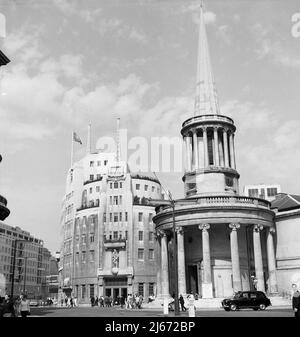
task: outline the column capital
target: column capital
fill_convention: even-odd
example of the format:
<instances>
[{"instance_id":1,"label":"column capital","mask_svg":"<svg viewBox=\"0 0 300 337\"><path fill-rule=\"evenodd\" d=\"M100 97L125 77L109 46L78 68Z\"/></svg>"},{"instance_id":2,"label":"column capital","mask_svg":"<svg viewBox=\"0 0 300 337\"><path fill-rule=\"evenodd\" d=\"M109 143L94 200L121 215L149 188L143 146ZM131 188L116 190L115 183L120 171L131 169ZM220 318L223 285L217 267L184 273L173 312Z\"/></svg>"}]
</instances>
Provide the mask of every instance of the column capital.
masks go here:
<instances>
[{"instance_id":1,"label":"column capital","mask_svg":"<svg viewBox=\"0 0 300 337\"><path fill-rule=\"evenodd\" d=\"M240 224L236 223L231 223L230 225L229 223L229 228L230 228L234 231L235 229L235 231L240 228Z\"/></svg>"},{"instance_id":2,"label":"column capital","mask_svg":"<svg viewBox=\"0 0 300 337\"><path fill-rule=\"evenodd\" d=\"M263 230L263 226L261 225L254 225L253 230L253 231L258 232L262 230Z\"/></svg>"},{"instance_id":3,"label":"column capital","mask_svg":"<svg viewBox=\"0 0 300 337\"><path fill-rule=\"evenodd\" d=\"M269 228L269 233L274 234L275 234L276 230L275 227L269 227L268 230Z\"/></svg>"},{"instance_id":4,"label":"column capital","mask_svg":"<svg viewBox=\"0 0 300 337\"><path fill-rule=\"evenodd\" d=\"M204 223L206 224L201 224L197 227L201 230L206 231L209 229L210 229L210 224L208 224Z\"/></svg>"},{"instance_id":5,"label":"column capital","mask_svg":"<svg viewBox=\"0 0 300 337\"><path fill-rule=\"evenodd\" d=\"M213 130L216 131L218 131L219 127L220 126L213 126Z\"/></svg>"},{"instance_id":6,"label":"column capital","mask_svg":"<svg viewBox=\"0 0 300 337\"><path fill-rule=\"evenodd\" d=\"M222 127L223 133L228 133L228 131L231 130L227 127Z\"/></svg>"},{"instance_id":7,"label":"column capital","mask_svg":"<svg viewBox=\"0 0 300 337\"><path fill-rule=\"evenodd\" d=\"M177 234L183 234L184 232L184 230L182 226L178 227L177 226L175 230Z\"/></svg>"},{"instance_id":8,"label":"column capital","mask_svg":"<svg viewBox=\"0 0 300 337\"><path fill-rule=\"evenodd\" d=\"M207 126L202 126L201 128L203 132L205 131L206 132L208 128Z\"/></svg>"}]
</instances>

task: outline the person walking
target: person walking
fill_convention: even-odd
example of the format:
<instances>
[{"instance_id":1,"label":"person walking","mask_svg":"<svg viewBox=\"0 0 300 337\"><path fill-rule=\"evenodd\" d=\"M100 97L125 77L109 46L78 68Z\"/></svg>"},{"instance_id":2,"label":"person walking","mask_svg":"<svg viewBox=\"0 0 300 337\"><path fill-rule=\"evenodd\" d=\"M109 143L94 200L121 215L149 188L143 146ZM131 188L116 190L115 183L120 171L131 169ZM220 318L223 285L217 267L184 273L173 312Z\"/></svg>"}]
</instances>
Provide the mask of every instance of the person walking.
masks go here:
<instances>
[{"instance_id":1,"label":"person walking","mask_svg":"<svg viewBox=\"0 0 300 337\"><path fill-rule=\"evenodd\" d=\"M120 300L121 309L123 309L123 308L125 304L125 299L123 295L121 295Z\"/></svg>"},{"instance_id":2,"label":"person walking","mask_svg":"<svg viewBox=\"0 0 300 337\"><path fill-rule=\"evenodd\" d=\"M183 294L180 294L179 301L181 308L182 311L186 311L187 309L184 304L184 299L182 295Z\"/></svg>"},{"instance_id":3,"label":"person walking","mask_svg":"<svg viewBox=\"0 0 300 337\"><path fill-rule=\"evenodd\" d=\"M298 289L296 288L293 294L292 301L292 306L294 311L295 317L296 317L300 318L300 293Z\"/></svg>"},{"instance_id":4,"label":"person walking","mask_svg":"<svg viewBox=\"0 0 300 337\"><path fill-rule=\"evenodd\" d=\"M95 306L98 306L98 302L99 302L98 296L96 296L95 299Z\"/></svg>"},{"instance_id":5,"label":"person walking","mask_svg":"<svg viewBox=\"0 0 300 337\"><path fill-rule=\"evenodd\" d=\"M28 317L26 316L30 315L30 311L29 300L27 300L27 296L25 295L23 295L21 300L20 303L20 309L21 317Z\"/></svg>"}]
</instances>

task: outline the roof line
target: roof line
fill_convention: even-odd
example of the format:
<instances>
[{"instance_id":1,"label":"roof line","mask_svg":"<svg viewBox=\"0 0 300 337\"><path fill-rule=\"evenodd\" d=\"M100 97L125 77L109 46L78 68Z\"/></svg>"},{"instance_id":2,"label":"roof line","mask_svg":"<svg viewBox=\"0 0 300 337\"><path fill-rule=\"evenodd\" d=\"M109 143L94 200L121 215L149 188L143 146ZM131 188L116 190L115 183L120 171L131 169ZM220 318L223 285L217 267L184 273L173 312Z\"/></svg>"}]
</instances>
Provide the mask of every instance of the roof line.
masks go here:
<instances>
[{"instance_id":1,"label":"roof line","mask_svg":"<svg viewBox=\"0 0 300 337\"><path fill-rule=\"evenodd\" d=\"M289 199L290 198L295 202L300 205L300 202L298 201L289 194L288 195Z\"/></svg>"}]
</instances>

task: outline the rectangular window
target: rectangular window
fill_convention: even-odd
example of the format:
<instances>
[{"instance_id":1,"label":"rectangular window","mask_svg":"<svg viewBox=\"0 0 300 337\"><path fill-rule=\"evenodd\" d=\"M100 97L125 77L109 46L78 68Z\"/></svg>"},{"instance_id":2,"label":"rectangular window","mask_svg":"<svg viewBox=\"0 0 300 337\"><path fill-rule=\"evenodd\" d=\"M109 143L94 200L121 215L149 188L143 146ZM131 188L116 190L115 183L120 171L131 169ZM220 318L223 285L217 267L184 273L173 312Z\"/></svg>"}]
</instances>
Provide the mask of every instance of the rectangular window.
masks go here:
<instances>
[{"instance_id":1,"label":"rectangular window","mask_svg":"<svg viewBox=\"0 0 300 337\"><path fill-rule=\"evenodd\" d=\"M148 191L148 185L145 185L144 188L145 191Z\"/></svg>"},{"instance_id":2,"label":"rectangular window","mask_svg":"<svg viewBox=\"0 0 300 337\"><path fill-rule=\"evenodd\" d=\"M100 166L101 165L101 161L97 161L97 166Z\"/></svg>"},{"instance_id":3,"label":"rectangular window","mask_svg":"<svg viewBox=\"0 0 300 337\"><path fill-rule=\"evenodd\" d=\"M139 231L138 233L138 237L139 241L143 241L143 231Z\"/></svg>"},{"instance_id":4,"label":"rectangular window","mask_svg":"<svg viewBox=\"0 0 300 337\"><path fill-rule=\"evenodd\" d=\"M114 188L117 189L118 189L118 182L114 182Z\"/></svg>"},{"instance_id":5,"label":"rectangular window","mask_svg":"<svg viewBox=\"0 0 300 337\"><path fill-rule=\"evenodd\" d=\"M138 286L138 292L139 296L144 296L144 284L143 283L139 283Z\"/></svg>"},{"instance_id":6,"label":"rectangular window","mask_svg":"<svg viewBox=\"0 0 300 337\"><path fill-rule=\"evenodd\" d=\"M110 222L112 222L112 213L110 213Z\"/></svg>"},{"instance_id":7,"label":"rectangular window","mask_svg":"<svg viewBox=\"0 0 300 337\"><path fill-rule=\"evenodd\" d=\"M124 183L120 182L120 188L122 188L123 184Z\"/></svg>"},{"instance_id":8,"label":"rectangular window","mask_svg":"<svg viewBox=\"0 0 300 337\"><path fill-rule=\"evenodd\" d=\"M118 239L118 231L114 231L113 234L113 239L116 240Z\"/></svg>"},{"instance_id":9,"label":"rectangular window","mask_svg":"<svg viewBox=\"0 0 300 337\"><path fill-rule=\"evenodd\" d=\"M112 196L110 196L110 197L109 201L110 200L109 204L112 205L112 199L113 201Z\"/></svg>"},{"instance_id":10,"label":"rectangular window","mask_svg":"<svg viewBox=\"0 0 300 337\"><path fill-rule=\"evenodd\" d=\"M104 160L104 166L106 166L108 161L106 160Z\"/></svg>"},{"instance_id":11,"label":"rectangular window","mask_svg":"<svg viewBox=\"0 0 300 337\"><path fill-rule=\"evenodd\" d=\"M91 235L90 238L90 243L93 243L94 241L94 235Z\"/></svg>"},{"instance_id":12,"label":"rectangular window","mask_svg":"<svg viewBox=\"0 0 300 337\"><path fill-rule=\"evenodd\" d=\"M110 189L114 188L113 187L113 185L111 181L110 183Z\"/></svg>"},{"instance_id":13,"label":"rectangular window","mask_svg":"<svg viewBox=\"0 0 300 337\"><path fill-rule=\"evenodd\" d=\"M82 263L85 263L86 261L86 252L82 252Z\"/></svg>"},{"instance_id":14,"label":"rectangular window","mask_svg":"<svg viewBox=\"0 0 300 337\"><path fill-rule=\"evenodd\" d=\"M154 283L149 283L149 296L152 296L150 295L154 296Z\"/></svg>"},{"instance_id":15,"label":"rectangular window","mask_svg":"<svg viewBox=\"0 0 300 337\"><path fill-rule=\"evenodd\" d=\"M120 212L119 215L119 220L122 221L122 212Z\"/></svg>"},{"instance_id":16,"label":"rectangular window","mask_svg":"<svg viewBox=\"0 0 300 337\"><path fill-rule=\"evenodd\" d=\"M100 186L96 186L96 192L100 192Z\"/></svg>"},{"instance_id":17,"label":"rectangular window","mask_svg":"<svg viewBox=\"0 0 300 337\"><path fill-rule=\"evenodd\" d=\"M136 190L140 190L140 184L136 184Z\"/></svg>"},{"instance_id":18,"label":"rectangular window","mask_svg":"<svg viewBox=\"0 0 300 337\"><path fill-rule=\"evenodd\" d=\"M152 220L153 214L151 213L149 213L149 223L153 221Z\"/></svg>"},{"instance_id":19,"label":"rectangular window","mask_svg":"<svg viewBox=\"0 0 300 337\"><path fill-rule=\"evenodd\" d=\"M93 167L94 165L94 161L90 161L90 167Z\"/></svg>"},{"instance_id":20,"label":"rectangular window","mask_svg":"<svg viewBox=\"0 0 300 337\"><path fill-rule=\"evenodd\" d=\"M113 203L114 205L118 205L118 196L114 196L113 199Z\"/></svg>"},{"instance_id":21,"label":"rectangular window","mask_svg":"<svg viewBox=\"0 0 300 337\"><path fill-rule=\"evenodd\" d=\"M125 212L125 220L127 223L128 219L128 212Z\"/></svg>"},{"instance_id":22,"label":"rectangular window","mask_svg":"<svg viewBox=\"0 0 300 337\"><path fill-rule=\"evenodd\" d=\"M151 241L152 243L154 236L152 231L151 231L149 231L149 241Z\"/></svg>"},{"instance_id":23,"label":"rectangular window","mask_svg":"<svg viewBox=\"0 0 300 337\"><path fill-rule=\"evenodd\" d=\"M105 224L106 220L106 213L103 213L103 221Z\"/></svg>"},{"instance_id":24,"label":"rectangular window","mask_svg":"<svg viewBox=\"0 0 300 337\"><path fill-rule=\"evenodd\" d=\"M128 231L126 229L125 234L125 238L127 241L128 237Z\"/></svg>"},{"instance_id":25,"label":"rectangular window","mask_svg":"<svg viewBox=\"0 0 300 337\"><path fill-rule=\"evenodd\" d=\"M153 249L149 249L149 260L154 260L154 250Z\"/></svg>"},{"instance_id":26,"label":"rectangular window","mask_svg":"<svg viewBox=\"0 0 300 337\"><path fill-rule=\"evenodd\" d=\"M144 249L139 248L138 251L138 260L144 260Z\"/></svg>"},{"instance_id":27,"label":"rectangular window","mask_svg":"<svg viewBox=\"0 0 300 337\"><path fill-rule=\"evenodd\" d=\"M153 185L152 187L152 192L156 191L155 190L155 187Z\"/></svg>"},{"instance_id":28,"label":"rectangular window","mask_svg":"<svg viewBox=\"0 0 300 337\"><path fill-rule=\"evenodd\" d=\"M92 262L96 261L95 260L95 254L94 250L91 250L90 253L89 261Z\"/></svg>"},{"instance_id":29,"label":"rectangular window","mask_svg":"<svg viewBox=\"0 0 300 337\"><path fill-rule=\"evenodd\" d=\"M82 289L81 296L82 299L85 299L86 295L86 286L84 285L82 285Z\"/></svg>"},{"instance_id":30,"label":"rectangular window","mask_svg":"<svg viewBox=\"0 0 300 337\"><path fill-rule=\"evenodd\" d=\"M94 179L94 175L90 175L90 180L93 181Z\"/></svg>"},{"instance_id":31,"label":"rectangular window","mask_svg":"<svg viewBox=\"0 0 300 337\"><path fill-rule=\"evenodd\" d=\"M118 222L118 213L114 213L114 222Z\"/></svg>"},{"instance_id":32,"label":"rectangular window","mask_svg":"<svg viewBox=\"0 0 300 337\"><path fill-rule=\"evenodd\" d=\"M90 194L92 193L92 186L89 190Z\"/></svg>"},{"instance_id":33,"label":"rectangular window","mask_svg":"<svg viewBox=\"0 0 300 337\"><path fill-rule=\"evenodd\" d=\"M140 212L138 214L138 221L141 222L142 222L143 218L143 214L144 213Z\"/></svg>"},{"instance_id":34,"label":"rectangular window","mask_svg":"<svg viewBox=\"0 0 300 337\"><path fill-rule=\"evenodd\" d=\"M96 178L97 176L97 180L100 180L101 179L101 175L99 174L97 174Z\"/></svg>"},{"instance_id":35,"label":"rectangular window","mask_svg":"<svg viewBox=\"0 0 300 337\"><path fill-rule=\"evenodd\" d=\"M94 297L94 284L90 284L90 297Z\"/></svg>"},{"instance_id":36,"label":"rectangular window","mask_svg":"<svg viewBox=\"0 0 300 337\"><path fill-rule=\"evenodd\" d=\"M121 206L122 202L122 196L119 196L119 203Z\"/></svg>"},{"instance_id":37,"label":"rectangular window","mask_svg":"<svg viewBox=\"0 0 300 337\"><path fill-rule=\"evenodd\" d=\"M95 202L95 206L99 206L99 199L96 199Z\"/></svg>"}]
</instances>

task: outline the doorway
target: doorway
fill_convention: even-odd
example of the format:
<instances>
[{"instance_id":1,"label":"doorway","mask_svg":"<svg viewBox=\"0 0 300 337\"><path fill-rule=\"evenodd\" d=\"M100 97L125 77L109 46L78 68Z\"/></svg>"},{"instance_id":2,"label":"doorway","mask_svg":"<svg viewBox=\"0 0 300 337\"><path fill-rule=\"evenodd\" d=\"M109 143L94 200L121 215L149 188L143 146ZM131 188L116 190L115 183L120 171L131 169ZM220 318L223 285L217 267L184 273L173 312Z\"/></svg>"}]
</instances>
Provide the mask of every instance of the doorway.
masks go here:
<instances>
[{"instance_id":1,"label":"doorway","mask_svg":"<svg viewBox=\"0 0 300 337\"><path fill-rule=\"evenodd\" d=\"M198 278L197 265L188 265L188 293L193 293L191 294L199 293L198 288Z\"/></svg>"}]
</instances>

